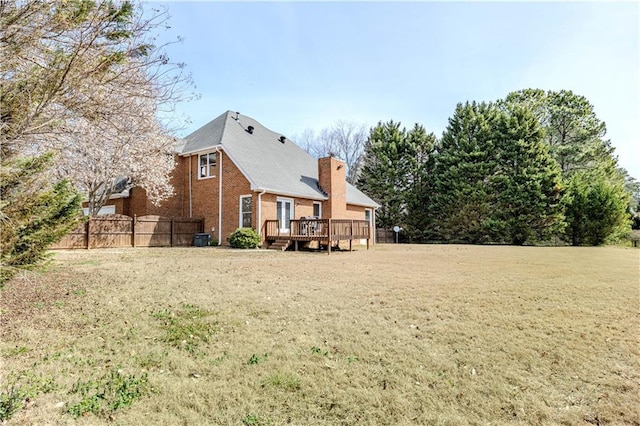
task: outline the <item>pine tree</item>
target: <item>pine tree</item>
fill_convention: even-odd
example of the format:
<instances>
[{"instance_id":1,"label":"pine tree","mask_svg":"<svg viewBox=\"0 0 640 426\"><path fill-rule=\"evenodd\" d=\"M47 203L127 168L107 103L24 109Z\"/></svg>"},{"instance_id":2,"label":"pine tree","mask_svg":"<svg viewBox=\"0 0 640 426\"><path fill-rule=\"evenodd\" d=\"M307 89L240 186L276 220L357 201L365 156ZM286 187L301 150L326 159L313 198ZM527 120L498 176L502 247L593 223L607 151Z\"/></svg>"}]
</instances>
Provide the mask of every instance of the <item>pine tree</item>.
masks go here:
<instances>
[{"instance_id":1,"label":"pine tree","mask_svg":"<svg viewBox=\"0 0 640 426\"><path fill-rule=\"evenodd\" d=\"M503 106L516 105L529 107L545 132L544 140L549 147L550 153L557 161L566 180L576 171L590 169L610 160L613 154L613 149L609 141L604 139L606 132L606 125L596 115L593 105L583 96L575 94L569 90L551 91L545 92L539 89L525 89L508 94L504 101L499 101Z\"/></svg>"},{"instance_id":2,"label":"pine tree","mask_svg":"<svg viewBox=\"0 0 640 426\"><path fill-rule=\"evenodd\" d=\"M406 188L404 193L407 213L405 221L406 232L413 241L424 241L432 238L433 223L428 208L431 202L431 195L433 191L433 171L435 163L435 150L437 139L433 133L428 134L422 125L416 124L406 135L406 153L405 158Z\"/></svg>"},{"instance_id":3,"label":"pine tree","mask_svg":"<svg viewBox=\"0 0 640 426\"><path fill-rule=\"evenodd\" d=\"M387 228L402 224L405 214L404 192L406 188L406 181L403 170L404 170L406 147L406 131L399 122L394 122L392 120L386 123L379 122L377 126L371 129L369 137L365 145L364 164L356 186L381 205L376 214L376 220L378 227Z\"/></svg>"},{"instance_id":4,"label":"pine tree","mask_svg":"<svg viewBox=\"0 0 640 426\"><path fill-rule=\"evenodd\" d=\"M501 113L494 129L494 153L496 170L489 178L491 190L494 195L494 204L492 209L491 220L487 222L492 241L519 245L548 239L560 231L564 225L561 198L561 179L560 170L543 140L543 133L531 111L526 108L518 106L509 111Z\"/></svg>"},{"instance_id":5,"label":"pine tree","mask_svg":"<svg viewBox=\"0 0 640 426\"><path fill-rule=\"evenodd\" d=\"M577 172L570 179L564 201L566 208L567 227L564 235L565 239L573 245L600 245L624 235L631 230L631 222L627 213L630 200L630 196L624 186L624 180L621 175L616 175L605 166L597 169Z\"/></svg>"},{"instance_id":6,"label":"pine tree","mask_svg":"<svg viewBox=\"0 0 640 426\"><path fill-rule=\"evenodd\" d=\"M44 173L49 167L54 158L50 153L38 157L23 159L3 164L0 181L0 215L2 226L0 236L1 256L0 286L22 269L31 269L42 264L47 259L47 248L75 227L81 219L81 196L73 189L68 181L51 182Z\"/></svg>"},{"instance_id":7,"label":"pine tree","mask_svg":"<svg viewBox=\"0 0 640 426\"><path fill-rule=\"evenodd\" d=\"M517 106L506 110L500 110L493 104L466 103L458 106L444 134L436 157L434 179L434 192L430 211L435 219L439 237L448 241L461 241L474 243L491 242L522 244L548 239L563 228L563 218L561 200L561 181L560 172L556 162L550 155L537 120L527 108Z\"/></svg>"},{"instance_id":8,"label":"pine tree","mask_svg":"<svg viewBox=\"0 0 640 426\"><path fill-rule=\"evenodd\" d=\"M620 200L626 199L628 204L624 209L628 218L633 208L632 203L634 188L630 181L625 182L626 171L617 167L617 159L609 140L604 139L606 132L606 125L596 116L594 106L584 97L567 90L545 92L538 89L528 89L510 93L500 104L507 108L517 105L525 105L532 109L536 118L545 132L544 140L562 171L563 181L568 190L564 200L568 226L564 235L565 239L575 245L599 245L628 231L627 221L621 213Z\"/></svg>"},{"instance_id":9,"label":"pine tree","mask_svg":"<svg viewBox=\"0 0 640 426\"><path fill-rule=\"evenodd\" d=\"M493 130L498 111L492 104L468 102L458 105L444 133L438 148L435 162L432 201L429 210L434 222L434 231L438 238L449 241L480 242L489 241L486 229L493 203L493 195L487 178L495 170Z\"/></svg>"}]
</instances>

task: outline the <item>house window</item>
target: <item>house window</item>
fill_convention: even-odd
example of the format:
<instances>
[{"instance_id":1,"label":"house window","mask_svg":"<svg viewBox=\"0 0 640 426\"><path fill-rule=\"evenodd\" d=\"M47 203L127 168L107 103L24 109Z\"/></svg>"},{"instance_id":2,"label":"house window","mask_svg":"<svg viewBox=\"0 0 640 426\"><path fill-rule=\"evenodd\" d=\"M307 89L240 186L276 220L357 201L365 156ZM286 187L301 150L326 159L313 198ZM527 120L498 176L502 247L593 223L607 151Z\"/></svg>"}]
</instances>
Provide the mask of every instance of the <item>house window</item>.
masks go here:
<instances>
[{"instance_id":1,"label":"house window","mask_svg":"<svg viewBox=\"0 0 640 426\"><path fill-rule=\"evenodd\" d=\"M372 211L369 209L365 209L365 220L371 225L372 225L371 214Z\"/></svg>"},{"instance_id":2,"label":"house window","mask_svg":"<svg viewBox=\"0 0 640 426\"><path fill-rule=\"evenodd\" d=\"M203 154L199 155L199 178L213 177L213 175L216 163L216 156L215 152L213 153Z\"/></svg>"},{"instance_id":3,"label":"house window","mask_svg":"<svg viewBox=\"0 0 640 426\"><path fill-rule=\"evenodd\" d=\"M248 228L252 227L252 195L246 196L240 196L240 211L239 226L241 227Z\"/></svg>"},{"instance_id":4,"label":"house window","mask_svg":"<svg viewBox=\"0 0 640 426\"><path fill-rule=\"evenodd\" d=\"M321 218L322 214L321 213L321 208L322 204L318 202L314 202L313 205L313 216L316 218Z\"/></svg>"}]
</instances>

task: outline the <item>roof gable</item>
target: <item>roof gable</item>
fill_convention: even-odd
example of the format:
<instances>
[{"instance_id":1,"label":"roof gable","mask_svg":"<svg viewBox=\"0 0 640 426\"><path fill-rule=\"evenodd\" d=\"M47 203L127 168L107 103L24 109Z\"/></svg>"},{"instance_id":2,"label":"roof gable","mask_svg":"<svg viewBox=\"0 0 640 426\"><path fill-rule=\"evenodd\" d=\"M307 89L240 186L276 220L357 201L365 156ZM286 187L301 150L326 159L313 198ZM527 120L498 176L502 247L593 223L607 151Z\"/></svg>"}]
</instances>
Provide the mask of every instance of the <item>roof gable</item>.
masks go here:
<instances>
[{"instance_id":1,"label":"roof gable","mask_svg":"<svg viewBox=\"0 0 640 426\"><path fill-rule=\"evenodd\" d=\"M220 144L222 137L227 117L230 111L227 112L219 116L190 134L184 138L185 143L180 152L180 154L187 154L199 152L213 147Z\"/></svg>"},{"instance_id":2,"label":"roof gable","mask_svg":"<svg viewBox=\"0 0 640 426\"><path fill-rule=\"evenodd\" d=\"M318 186L318 161L288 138L281 139L284 135L271 131L252 118L231 111L227 111L186 137L182 155L200 152L220 146L252 184L252 190L265 190L272 193L315 199L328 199ZM376 203L352 185L347 184L347 203L375 207Z\"/></svg>"}]
</instances>

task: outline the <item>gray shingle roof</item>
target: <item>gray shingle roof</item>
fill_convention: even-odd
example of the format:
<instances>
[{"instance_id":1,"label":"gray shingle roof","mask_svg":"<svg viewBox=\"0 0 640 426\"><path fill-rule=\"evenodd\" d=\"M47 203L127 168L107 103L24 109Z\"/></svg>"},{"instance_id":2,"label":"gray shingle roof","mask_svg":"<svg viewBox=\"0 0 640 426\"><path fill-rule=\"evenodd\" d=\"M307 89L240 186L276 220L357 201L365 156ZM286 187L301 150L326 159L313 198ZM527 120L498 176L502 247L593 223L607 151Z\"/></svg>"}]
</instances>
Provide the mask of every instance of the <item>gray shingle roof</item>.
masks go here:
<instances>
[{"instance_id":1,"label":"gray shingle roof","mask_svg":"<svg viewBox=\"0 0 640 426\"><path fill-rule=\"evenodd\" d=\"M322 200L328 198L318 187L318 178L317 161L297 145L287 138L283 144L279 139L282 135L266 128L252 118L231 111L227 111L199 129L187 136L181 154L188 154L202 152L220 146L244 174L250 182L253 190L265 190L272 193ZM347 203L377 208L377 203L347 182ZM247 131L249 126L253 127L252 134Z\"/></svg>"}]
</instances>

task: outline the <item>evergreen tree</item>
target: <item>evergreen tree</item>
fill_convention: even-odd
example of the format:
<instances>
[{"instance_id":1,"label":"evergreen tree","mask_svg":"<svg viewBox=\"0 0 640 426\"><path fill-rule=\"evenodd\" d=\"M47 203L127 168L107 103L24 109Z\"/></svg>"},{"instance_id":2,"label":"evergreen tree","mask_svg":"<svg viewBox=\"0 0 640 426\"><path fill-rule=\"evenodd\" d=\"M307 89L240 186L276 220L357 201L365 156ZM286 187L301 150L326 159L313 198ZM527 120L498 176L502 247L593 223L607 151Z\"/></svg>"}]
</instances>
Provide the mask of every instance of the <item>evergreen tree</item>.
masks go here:
<instances>
[{"instance_id":1,"label":"evergreen tree","mask_svg":"<svg viewBox=\"0 0 640 426\"><path fill-rule=\"evenodd\" d=\"M473 102L458 106L444 134L435 159L434 190L430 212L435 216L439 238L449 241L462 241L474 243L496 242L520 245L547 239L562 229L563 219L561 200L561 176L556 161L550 156L537 120L528 108L518 106L500 110L493 104L478 103Z\"/></svg>"},{"instance_id":2,"label":"evergreen tree","mask_svg":"<svg viewBox=\"0 0 640 426\"><path fill-rule=\"evenodd\" d=\"M624 186L624 181L621 175L612 173L611 167L602 167L597 169L582 171L574 174L570 179L565 197L567 227L563 237L573 245L600 245L624 235L630 231L631 222L627 213L630 197Z\"/></svg>"},{"instance_id":3,"label":"evergreen tree","mask_svg":"<svg viewBox=\"0 0 640 426\"><path fill-rule=\"evenodd\" d=\"M0 219L2 223L2 230L0 234L1 256L0 286L22 269L30 269L41 264L47 257L47 248L75 227L81 219L81 197L71 186L68 180L52 183L44 173L49 168L53 158L50 153L38 157L23 159L4 164L1 170L0 181Z\"/></svg>"},{"instance_id":4,"label":"evergreen tree","mask_svg":"<svg viewBox=\"0 0 640 426\"><path fill-rule=\"evenodd\" d=\"M545 131L545 141L562 171L563 181L568 190L564 200L568 226L564 235L565 239L575 245L599 245L628 231L628 219L633 216L634 207L633 197L634 191L633 178L629 178L625 170L619 168L610 141L604 139L606 132L606 125L596 115L593 105L584 97L565 90L544 92L538 89L527 89L510 93L500 104L504 107L509 108L515 105L526 106L532 109L541 126ZM627 199L626 218L621 213L620 203L622 199Z\"/></svg>"},{"instance_id":5,"label":"evergreen tree","mask_svg":"<svg viewBox=\"0 0 640 426\"><path fill-rule=\"evenodd\" d=\"M423 241L433 238L432 232L433 224L428 208L431 202L431 195L433 191L432 175L435 164L435 149L437 141L433 133L427 134L423 126L416 123L413 128L407 133L406 140L405 170L407 183L405 193L406 210L407 214L405 220L406 232L413 241Z\"/></svg>"},{"instance_id":6,"label":"evergreen tree","mask_svg":"<svg viewBox=\"0 0 640 426\"><path fill-rule=\"evenodd\" d=\"M475 243L488 241L487 222L491 215L494 197L487 178L495 169L493 130L497 116L497 110L494 105L485 103L467 102L457 106L442 137L435 159L433 190L429 210L434 221L434 231L438 238L449 241L462 241Z\"/></svg>"},{"instance_id":7,"label":"evergreen tree","mask_svg":"<svg viewBox=\"0 0 640 426\"><path fill-rule=\"evenodd\" d=\"M537 120L528 109L518 106L507 112L501 113L494 129L494 155L496 170L489 178L491 190L495 199L491 217L487 224L492 241L521 245L527 242L533 242L548 239L561 230L564 224L561 200L561 174L556 162L548 152L548 148L543 141L543 131L539 128Z\"/></svg>"},{"instance_id":8,"label":"evergreen tree","mask_svg":"<svg viewBox=\"0 0 640 426\"><path fill-rule=\"evenodd\" d=\"M548 145L551 153L558 163L565 178L569 178L575 171L590 169L596 167L603 162L607 162L612 158L613 150L609 141L604 139L606 132L606 124L596 116L593 105L583 96L575 94L570 90L551 91L545 92L539 89L525 89L508 94L504 101L500 101L500 104L507 107L516 105L525 106L531 109L545 132L545 141Z\"/></svg>"},{"instance_id":9,"label":"evergreen tree","mask_svg":"<svg viewBox=\"0 0 640 426\"><path fill-rule=\"evenodd\" d=\"M404 192L406 188L406 181L403 171L405 162L406 142L406 131L399 122L394 122L392 120L386 123L379 122L371 131L365 145L364 162L360 176L357 182L357 187L381 205L376 214L377 227L387 228L402 224L405 214Z\"/></svg>"}]
</instances>

